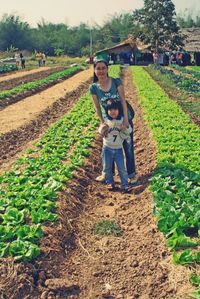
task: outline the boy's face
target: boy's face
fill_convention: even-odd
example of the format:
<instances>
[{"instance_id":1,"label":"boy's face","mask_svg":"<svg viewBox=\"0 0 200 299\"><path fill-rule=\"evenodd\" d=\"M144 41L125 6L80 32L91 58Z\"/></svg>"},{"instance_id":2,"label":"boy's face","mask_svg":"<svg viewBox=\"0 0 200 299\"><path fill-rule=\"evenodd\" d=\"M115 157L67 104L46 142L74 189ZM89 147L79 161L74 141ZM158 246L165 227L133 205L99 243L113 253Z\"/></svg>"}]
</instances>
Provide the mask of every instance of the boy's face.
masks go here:
<instances>
[{"instance_id":1,"label":"boy's face","mask_svg":"<svg viewBox=\"0 0 200 299\"><path fill-rule=\"evenodd\" d=\"M119 110L117 109L112 109L114 108L108 110L108 114L111 118L116 119L117 118L119 114Z\"/></svg>"}]
</instances>

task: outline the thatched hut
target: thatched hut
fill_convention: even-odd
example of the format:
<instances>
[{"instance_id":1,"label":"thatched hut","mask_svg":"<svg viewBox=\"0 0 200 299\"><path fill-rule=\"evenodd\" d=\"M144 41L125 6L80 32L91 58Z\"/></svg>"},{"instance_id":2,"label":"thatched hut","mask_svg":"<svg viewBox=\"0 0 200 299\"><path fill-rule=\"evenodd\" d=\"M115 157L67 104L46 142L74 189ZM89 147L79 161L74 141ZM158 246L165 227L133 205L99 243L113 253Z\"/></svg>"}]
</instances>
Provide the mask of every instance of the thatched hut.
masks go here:
<instances>
[{"instance_id":1,"label":"thatched hut","mask_svg":"<svg viewBox=\"0 0 200 299\"><path fill-rule=\"evenodd\" d=\"M96 58L97 57L101 57L110 61L110 63L115 64L127 64L131 65L136 64L147 64L152 62L152 55L150 51L150 47L149 45L145 45L138 40L132 37L130 37L121 43L111 47L103 49L95 53Z\"/></svg>"},{"instance_id":2,"label":"thatched hut","mask_svg":"<svg viewBox=\"0 0 200 299\"><path fill-rule=\"evenodd\" d=\"M184 50L193 55L194 57L194 62L196 65L200 65L200 28L196 28L192 27L193 28L185 28L181 30L181 33L184 38L184 47L183 45Z\"/></svg>"},{"instance_id":3,"label":"thatched hut","mask_svg":"<svg viewBox=\"0 0 200 299\"><path fill-rule=\"evenodd\" d=\"M181 34L183 35L184 39L184 49L188 52L200 52L200 28L196 28L192 27L193 28L185 28L181 30Z\"/></svg>"}]
</instances>

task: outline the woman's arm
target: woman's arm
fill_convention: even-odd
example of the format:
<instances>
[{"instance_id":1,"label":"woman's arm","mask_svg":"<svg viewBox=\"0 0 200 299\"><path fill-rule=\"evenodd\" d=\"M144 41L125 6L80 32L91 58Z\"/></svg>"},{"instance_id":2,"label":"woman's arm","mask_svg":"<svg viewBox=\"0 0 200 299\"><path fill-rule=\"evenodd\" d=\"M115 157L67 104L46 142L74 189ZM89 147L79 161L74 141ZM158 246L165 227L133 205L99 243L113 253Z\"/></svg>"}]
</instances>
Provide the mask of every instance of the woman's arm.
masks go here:
<instances>
[{"instance_id":1,"label":"woman's arm","mask_svg":"<svg viewBox=\"0 0 200 299\"><path fill-rule=\"evenodd\" d=\"M125 129L126 128L128 127L128 116L127 105L126 103L124 90L123 85L119 85L118 88L118 92L121 99L122 106L124 115L124 119L123 123Z\"/></svg>"},{"instance_id":2,"label":"woman's arm","mask_svg":"<svg viewBox=\"0 0 200 299\"><path fill-rule=\"evenodd\" d=\"M100 105L96 95L93 95L92 93L92 97L93 101L96 111L97 114L99 118L101 123L104 123L104 120L102 114Z\"/></svg>"}]
</instances>

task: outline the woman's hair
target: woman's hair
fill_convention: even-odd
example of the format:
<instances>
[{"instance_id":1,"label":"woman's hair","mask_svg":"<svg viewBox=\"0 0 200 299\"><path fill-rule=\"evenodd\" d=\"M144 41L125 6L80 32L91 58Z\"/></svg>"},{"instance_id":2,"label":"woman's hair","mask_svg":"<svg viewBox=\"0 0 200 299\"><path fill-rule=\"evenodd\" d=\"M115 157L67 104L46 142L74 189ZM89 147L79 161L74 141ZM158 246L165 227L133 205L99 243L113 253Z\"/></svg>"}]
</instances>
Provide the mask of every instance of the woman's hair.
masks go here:
<instances>
[{"instance_id":1,"label":"woman's hair","mask_svg":"<svg viewBox=\"0 0 200 299\"><path fill-rule=\"evenodd\" d=\"M94 71L95 69L98 63L102 62L103 63L108 67L108 62L106 60L102 59L98 59L94 60ZM96 76L95 72L94 72L93 79L93 83L96 83L98 81L98 77ZM107 75L108 77L108 72Z\"/></svg>"}]
</instances>

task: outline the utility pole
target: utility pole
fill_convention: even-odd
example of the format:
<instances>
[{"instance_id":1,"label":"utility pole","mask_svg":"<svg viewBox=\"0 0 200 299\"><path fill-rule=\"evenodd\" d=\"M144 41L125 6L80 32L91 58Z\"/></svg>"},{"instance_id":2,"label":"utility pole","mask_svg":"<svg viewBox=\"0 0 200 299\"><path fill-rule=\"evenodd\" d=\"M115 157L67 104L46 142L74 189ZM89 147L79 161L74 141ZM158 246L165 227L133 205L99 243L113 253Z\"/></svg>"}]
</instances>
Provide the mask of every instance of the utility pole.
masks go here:
<instances>
[{"instance_id":1,"label":"utility pole","mask_svg":"<svg viewBox=\"0 0 200 299\"><path fill-rule=\"evenodd\" d=\"M93 55L92 42L93 42L92 39L92 31L90 27L90 63L93 63Z\"/></svg>"}]
</instances>

